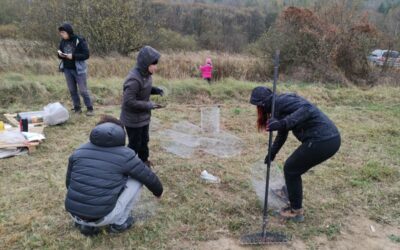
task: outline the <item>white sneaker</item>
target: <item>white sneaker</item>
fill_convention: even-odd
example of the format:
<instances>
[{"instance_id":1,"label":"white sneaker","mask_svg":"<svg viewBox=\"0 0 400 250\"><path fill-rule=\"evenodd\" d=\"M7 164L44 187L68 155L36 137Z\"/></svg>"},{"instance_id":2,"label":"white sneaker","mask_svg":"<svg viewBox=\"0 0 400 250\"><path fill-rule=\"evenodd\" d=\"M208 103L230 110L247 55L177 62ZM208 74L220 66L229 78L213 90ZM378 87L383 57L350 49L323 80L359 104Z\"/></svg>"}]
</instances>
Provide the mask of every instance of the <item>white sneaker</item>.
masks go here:
<instances>
[{"instance_id":1,"label":"white sneaker","mask_svg":"<svg viewBox=\"0 0 400 250\"><path fill-rule=\"evenodd\" d=\"M209 183L220 183L220 178L217 177L211 174L210 174L205 170L201 172L200 178Z\"/></svg>"}]
</instances>

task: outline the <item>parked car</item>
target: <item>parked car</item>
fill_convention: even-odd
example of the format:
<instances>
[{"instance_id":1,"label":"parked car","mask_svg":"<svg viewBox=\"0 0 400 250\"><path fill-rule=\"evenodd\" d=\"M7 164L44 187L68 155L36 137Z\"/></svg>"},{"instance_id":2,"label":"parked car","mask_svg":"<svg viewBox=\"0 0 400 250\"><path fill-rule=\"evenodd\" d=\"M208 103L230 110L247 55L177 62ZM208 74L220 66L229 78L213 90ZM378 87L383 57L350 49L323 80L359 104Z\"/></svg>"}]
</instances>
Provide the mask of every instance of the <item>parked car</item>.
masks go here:
<instances>
[{"instance_id":1,"label":"parked car","mask_svg":"<svg viewBox=\"0 0 400 250\"><path fill-rule=\"evenodd\" d=\"M398 51L390 50L391 51L377 49L372 52L368 57L368 61L370 61L373 65L378 66L382 66L387 62L388 67L400 67L400 54Z\"/></svg>"}]
</instances>

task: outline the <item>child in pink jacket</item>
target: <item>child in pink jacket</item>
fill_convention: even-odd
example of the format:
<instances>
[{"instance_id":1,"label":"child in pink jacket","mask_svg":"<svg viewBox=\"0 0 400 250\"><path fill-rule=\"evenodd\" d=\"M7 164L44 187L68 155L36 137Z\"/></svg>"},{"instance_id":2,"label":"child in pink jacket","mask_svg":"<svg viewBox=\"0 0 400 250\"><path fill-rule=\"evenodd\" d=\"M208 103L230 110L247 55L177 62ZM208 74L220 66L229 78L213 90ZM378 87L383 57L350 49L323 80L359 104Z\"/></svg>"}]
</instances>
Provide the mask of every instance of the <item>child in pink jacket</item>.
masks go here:
<instances>
[{"instance_id":1,"label":"child in pink jacket","mask_svg":"<svg viewBox=\"0 0 400 250\"><path fill-rule=\"evenodd\" d=\"M200 70L202 74L202 78L205 80L207 80L209 84L211 84L212 72L213 68L211 58L207 58L206 60L206 64L201 66L200 65Z\"/></svg>"}]
</instances>

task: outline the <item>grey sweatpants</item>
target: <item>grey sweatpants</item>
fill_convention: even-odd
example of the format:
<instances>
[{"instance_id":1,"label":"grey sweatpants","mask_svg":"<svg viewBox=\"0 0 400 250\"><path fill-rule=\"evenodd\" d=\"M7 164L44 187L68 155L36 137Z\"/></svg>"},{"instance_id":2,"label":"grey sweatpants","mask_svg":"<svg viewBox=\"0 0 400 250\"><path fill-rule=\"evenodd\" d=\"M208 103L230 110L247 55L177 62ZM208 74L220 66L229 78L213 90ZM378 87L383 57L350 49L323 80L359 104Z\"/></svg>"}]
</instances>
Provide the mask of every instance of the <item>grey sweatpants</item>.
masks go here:
<instances>
[{"instance_id":1,"label":"grey sweatpants","mask_svg":"<svg viewBox=\"0 0 400 250\"><path fill-rule=\"evenodd\" d=\"M80 98L78 92L78 88L80 94L83 98L85 105L88 109L92 109L93 107L92 103L87 86L87 75L86 73L82 74L77 74L77 71L73 69L64 69L64 73L69 91L72 99L73 103L75 109L80 109L81 105Z\"/></svg>"},{"instance_id":2,"label":"grey sweatpants","mask_svg":"<svg viewBox=\"0 0 400 250\"><path fill-rule=\"evenodd\" d=\"M80 219L76 217L71 215L74 221L79 224L88 226L99 227L108 225L112 224L121 225L126 221L138 200L139 200L142 187L142 183L139 182L133 179L129 178L127 182L124 191L120 195L114 208L110 213L101 219L97 221L93 222L87 222Z\"/></svg>"}]
</instances>

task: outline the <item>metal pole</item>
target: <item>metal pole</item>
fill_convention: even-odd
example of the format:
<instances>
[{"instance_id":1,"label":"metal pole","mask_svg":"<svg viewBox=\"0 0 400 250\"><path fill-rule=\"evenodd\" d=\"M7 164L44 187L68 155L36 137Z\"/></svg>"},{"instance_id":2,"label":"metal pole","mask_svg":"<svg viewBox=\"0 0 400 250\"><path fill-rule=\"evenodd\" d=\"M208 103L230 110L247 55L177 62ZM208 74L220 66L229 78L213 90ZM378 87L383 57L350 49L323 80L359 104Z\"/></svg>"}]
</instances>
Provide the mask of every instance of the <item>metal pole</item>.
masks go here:
<instances>
[{"instance_id":1,"label":"metal pole","mask_svg":"<svg viewBox=\"0 0 400 250\"><path fill-rule=\"evenodd\" d=\"M265 192L264 207L263 216L263 220L262 233L264 239L266 236L266 227L268 223L268 201L269 181L270 177L271 157L271 150L272 146L273 132L269 131L268 153L266 179ZM274 118L275 108L276 87L277 83L278 76L279 60L280 51L278 50L277 49L275 54L274 61L274 70L273 91L272 104L271 113L271 117L270 119Z\"/></svg>"}]
</instances>

